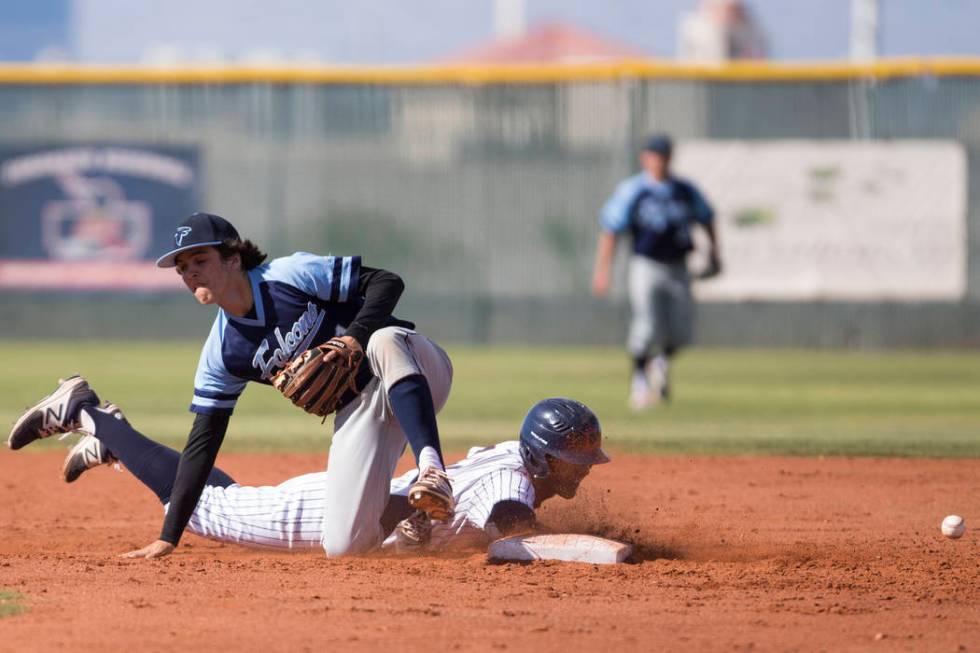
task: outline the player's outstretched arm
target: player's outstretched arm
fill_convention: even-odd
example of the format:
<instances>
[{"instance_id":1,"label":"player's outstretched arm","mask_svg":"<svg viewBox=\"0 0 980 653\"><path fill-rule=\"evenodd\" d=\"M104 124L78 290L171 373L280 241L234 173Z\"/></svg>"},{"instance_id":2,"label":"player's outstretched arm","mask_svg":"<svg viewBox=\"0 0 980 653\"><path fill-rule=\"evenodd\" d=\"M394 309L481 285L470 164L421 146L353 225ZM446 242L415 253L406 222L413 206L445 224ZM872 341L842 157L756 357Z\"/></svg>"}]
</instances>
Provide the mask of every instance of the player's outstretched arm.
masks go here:
<instances>
[{"instance_id":1,"label":"player's outstretched arm","mask_svg":"<svg viewBox=\"0 0 980 653\"><path fill-rule=\"evenodd\" d=\"M717 232L712 222L707 222L703 227L709 239L710 246L708 268L702 276L702 278L710 278L721 274L722 268Z\"/></svg>"},{"instance_id":2,"label":"player's outstretched arm","mask_svg":"<svg viewBox=\"0 0 980 653\"><path fill-rule=\"evenodd\" d=\"M597 242L596 257L593 275L592 286L593 294L597 297L604 297L608 292L610 285L611 271L616 245L616 234L612 232L603 230L600 234Z\"/></svg>"},{"instance_id":3,"label":"player's outstretched arm","mask_svg":"<svg viewBox=\"0 0 980 653\"><path fill-rule=\"evenodd\" d=\"M534 510L529 506L519 501L511 500L498 501L494 506L486 523L485 530L492 540L513 535L539 531L539 527Z\"/></svg>"},{"instance_id":4,"label":"player's outstretched arm","mask_svg":"<svg viewBox=\"0 0 980 653\"><path fill-rule=\"evenodd\" d=\"M704 229L709 241L710 248L708 268L701 278L709 278L721 274L722 268L717 231L715 227L715 211L696 187L690 186L694 214L696 222Z\"/></svg>"},{"instance_id":5,"label":"player's outstretched arm","mask_svg":"<svg viewBox=\"0 0 980 653\"><path fill-rule=\"evenodd\" d=\"M126 557L157 558L168 554L176 547L185 528L199 500L213 466L227 429L230 415L197 414L186 445L182 453L170 499L170 504L159 540L141 549L127 553Z\"/></svg>"},{"instance_id":6,"label":"player's outstretched arm","mask_svg":"<svg viewBox=\"0 0 980 653\"><path fill-rule=\"evenodd\" d=\"M150 559L162 557L168 555L174 550L175 546L168 542L161 540L156 541L140 549L128 552L119 556L125 558L143 558Z\"/></svg>"}]
</instances>

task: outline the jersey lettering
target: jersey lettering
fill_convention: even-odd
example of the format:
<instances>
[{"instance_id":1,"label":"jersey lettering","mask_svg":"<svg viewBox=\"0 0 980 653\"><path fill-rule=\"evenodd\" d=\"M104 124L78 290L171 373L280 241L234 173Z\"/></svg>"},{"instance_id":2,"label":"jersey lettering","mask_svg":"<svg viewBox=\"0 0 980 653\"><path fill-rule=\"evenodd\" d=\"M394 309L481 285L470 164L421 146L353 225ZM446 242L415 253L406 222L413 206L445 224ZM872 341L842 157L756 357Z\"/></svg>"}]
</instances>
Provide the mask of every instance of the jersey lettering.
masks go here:
<instances>
[{"instance_id":1,"label":"jersey lettering","mask_svg":"<svg viewBox=\"0 0 980 653\"><path fill-rule=\"evenodd\" d=\"M252 361L252 366L260 371L263 379L269 380L277 370L291 360L296 352L302 352L309 348L310 339L317 333L327 313L312 302L308 302L307 308L284 337L278 326L273 333L279 345L268 358L263 357L270 348L268 337L260 343Z\"/></svg>"}]
</instances>

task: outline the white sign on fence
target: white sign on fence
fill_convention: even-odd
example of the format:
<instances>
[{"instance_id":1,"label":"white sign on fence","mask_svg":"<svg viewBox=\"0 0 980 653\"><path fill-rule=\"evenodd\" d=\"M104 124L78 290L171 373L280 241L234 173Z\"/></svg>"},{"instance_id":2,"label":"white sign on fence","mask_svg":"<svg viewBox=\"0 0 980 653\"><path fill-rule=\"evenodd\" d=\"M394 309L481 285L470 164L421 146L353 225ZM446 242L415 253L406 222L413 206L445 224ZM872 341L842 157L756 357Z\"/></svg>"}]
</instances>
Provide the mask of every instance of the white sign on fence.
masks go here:
<instances>
[{"instance_id":1,"label":"white sign on fence","mask_svg":"<svg viewBox=\"0 0 980 653\"><path fill-rule=\"evenodd\" d=\"M686 141L678 147L674 170L697 184L715 207L725 267L723 276L697 286L697 295L704 299L731 300L949 300L963 297L966 286L966 228L967 160L962 147L954 141L905 141L887 142L796 141Z\"/></svg>"}]
</instances>

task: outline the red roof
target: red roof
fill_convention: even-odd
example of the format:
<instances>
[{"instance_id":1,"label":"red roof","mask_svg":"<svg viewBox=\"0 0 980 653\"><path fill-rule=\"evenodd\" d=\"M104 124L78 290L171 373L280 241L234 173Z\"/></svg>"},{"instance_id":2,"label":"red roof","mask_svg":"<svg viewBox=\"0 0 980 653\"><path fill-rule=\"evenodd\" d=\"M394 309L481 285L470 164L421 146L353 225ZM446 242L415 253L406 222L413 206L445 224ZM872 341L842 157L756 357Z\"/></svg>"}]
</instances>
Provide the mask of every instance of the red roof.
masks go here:
<instances>
[{"instance_id":1,"label":"red roof","mask_svg":"<svg viewBox=\"0 0 980 653\"><path fill-rule=\"evenodd\" d=\"M579 63L641 58L651 58L647 53L603 38L587 30L570 24L558 23L546 23L534 27L525 34L516 38L497 40L469 49L447 58L452 62L503 63Z\"/></svg>"}]
</instances>

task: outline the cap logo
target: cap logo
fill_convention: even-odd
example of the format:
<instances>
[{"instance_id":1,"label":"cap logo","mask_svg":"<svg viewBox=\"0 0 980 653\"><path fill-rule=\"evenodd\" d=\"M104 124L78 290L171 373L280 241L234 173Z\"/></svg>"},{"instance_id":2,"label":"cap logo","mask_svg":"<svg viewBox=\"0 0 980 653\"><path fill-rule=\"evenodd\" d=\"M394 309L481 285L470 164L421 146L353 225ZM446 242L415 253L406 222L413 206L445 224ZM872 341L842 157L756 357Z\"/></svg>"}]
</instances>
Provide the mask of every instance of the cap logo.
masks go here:
<instances>
[{"instance_id":1,"label":"cap logo","mask_svg":"<svg viewBox=\"0 0 980 653\"><path fill-rule=\"evenodd\" d=\"M192 231L192 228L188 226L182 226L177 228L177 230L174 236L175 244L177 247L181 247L183 239Z\"/></svg>"}]
</instances>

